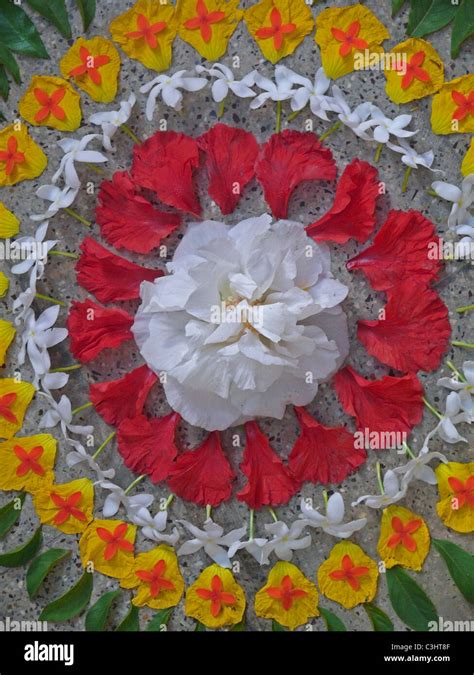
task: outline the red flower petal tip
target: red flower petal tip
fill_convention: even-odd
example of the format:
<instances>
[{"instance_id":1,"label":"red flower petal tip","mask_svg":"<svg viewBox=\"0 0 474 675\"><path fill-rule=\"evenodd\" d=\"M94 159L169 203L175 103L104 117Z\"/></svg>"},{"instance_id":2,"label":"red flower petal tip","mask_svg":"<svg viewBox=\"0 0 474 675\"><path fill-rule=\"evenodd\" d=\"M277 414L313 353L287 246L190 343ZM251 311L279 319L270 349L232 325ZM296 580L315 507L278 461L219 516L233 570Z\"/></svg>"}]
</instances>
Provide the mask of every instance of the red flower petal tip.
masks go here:
<instances>
[{"instance_id":1,"label":"red flower petal tip","mask_svg":"<svg viewBox=\"0 0 474 675\"><path fill-rule=\"evenodd\" d=\"M111 381L91 384L89 391L90 399L96 410L108 424L115 426L127 418L135 417L141 413L150 390L157 381L157 377L145 364L126 374L123 378Z\"/></svg>"}]
</instances>

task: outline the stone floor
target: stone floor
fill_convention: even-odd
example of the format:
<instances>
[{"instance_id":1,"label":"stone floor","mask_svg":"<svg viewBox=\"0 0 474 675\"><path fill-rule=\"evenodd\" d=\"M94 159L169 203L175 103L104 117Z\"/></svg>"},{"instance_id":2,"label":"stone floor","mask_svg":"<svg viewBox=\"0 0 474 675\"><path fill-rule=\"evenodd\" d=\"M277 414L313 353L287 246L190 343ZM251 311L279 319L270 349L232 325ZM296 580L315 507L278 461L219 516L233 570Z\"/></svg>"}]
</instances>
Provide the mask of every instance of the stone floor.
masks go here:
<instances>
[{"instance_id":1,"label":"stone floor","mask_svg":"<svg viewBox=\"0 0 474 675\"><path fill-rule=\"evenodd\" d=\"M405 111L413 114L412 128L418 128L417 149L435 151L435 167L444 171L449 182L460 182L460 164L469 142L467 135L433 136L429 122L431 98L397 107L384 94L385 77L379 72L356 72L337 81L353 105L366 100L377 103L390 117ZM34 603L29 601L25 588L25 568L0 570L0 619L31 620L37 618L42 606L68 589L81 574L75 539L50 528L44 528L44 545L71 548L74 555L50 575ZM404 168L397 155L385 149L377 166L388 190L379 207L379 223L390 208L418 209L436 223L440 235L447 233L448 206L425 193L432 179L431 173L422 169L413 173L406 194L400 193ZM344 262L358 249L352 244L333 247L333 274L351 288L345 307L348 315L352 341L349 363L368 376L381 376L389 371L373 360L354 336L357 318L374 318L383 301L382 294L373 292L361 275L347 273ZM179 114L168 108L158 108L153 124L146 121L142 94L130 124L142 139L154 133L159 116L168 121L168 128L199 135L216 122L216 106L206 91L185 97L185 109ZM34 194L38 185L49 181L62 154L56 144L61 134L51 129L33 128L31 133L49 155L49 167L39 180L0 190L0 199L21 218L21 233L33 233L36 226L27 217L44 206ZM432 549L422 572L415 576L433 600L440 615L449 620L472 618L472 610L459 594L438 554ZM472 303L472 268L461 263L448 264L438 288L450 311L454 340L472 340L473 314L460 318L454 308ZM72 375L66 391L76 407L87 401L87 382L116 378L141 361L135 348L127 346L117 354L107 355ZM16 118L18 100L33 74L58 74L58 61L68 48L68 42L40 18L34 17L52 58L44 62L22 59L23 86L14 86L7 107L7 119ZM473 538L448 531L435 514L436 489L416 482L403 504L425 517L433 537L448 539L474 552ZM292 200L290 218L309 224L330 205L335 184L314 184L299 187ZM50 259L44 280L40 284L41 292L68 301L86 296L76 284L73 261L57 257ZM222 121L249 129L262 142L274 131L275 112L271 105L249 112L247 102L236 99L226 112ZM399 464L402 458L393 450L377 456L371 451L366 465L341 485L347 507L357 495L376 492L375 463L378 457L386 468ZM232 38L224 63L231 65L233 55L240 55L242 74L256 67L270 76L273 68L264 59L242 23ZM355 156L371 162L375 147L356 138L348 129L341 129L327 140L341 170ZM309 408L326 425L345 423L353 428L329 386L323 386ZM297 553L294 560L311 579L336 541L327 535L314 532L312 548ZM63 250L77 251L86 230L65 215L58 215L50 223L49 238L59 238ZM455 62L450 58L448 29L429 37L446 64L446 81L469 71L469 44ZM297 425L291 409L282 421L264 423L276 450L286 456L295 440ZM391 31L392 39L385 43L387 48L405 39L406 9L392 21L389 0L367 0L364 4L372 9ZM320 64L319 52L311 35L285 63L302 74L312 77ZM119 97L124 97L154 76L142 65L123 56ZM28 496L19 524L0 545L6 551L27 540L39 523ZM108 35L109 20L133 4L127 0L98 0L98 14L89 35ZM249 602L266 577L267 568L261 568L245 553L237 579L245 587ZM353 539L375 558L380 514L362 506L357 509L357 517L367 516L370 524ZM229 223L267 211L260 189L255 185L248 190ZM234 500L214 511L215 520L229 530L247 520L247 508ZM322 605L336 612L353 631L371 628L363 608L347 611L323 598ZM106 167L107 175L130 164L132 145L127 135L116 136L116 154ZM202 61L197 53L177 38L172 69L190 68ZM116 482L126 487L132 479L111 444L102 455L102 464L117 468ZM444 395L435 385L438 377L449 372L445 366L436 373L421 376L429 400L440 409L444 407ZM171 507L171 520L185 517L198 524L204 523L204 511L176 500ZM187 584L193 581L209 560L203 553L180 560ZM465 445L446 446L434 441L433 446L454 460L474 461L474 450ZM23 433L35 433L44 405L38 396L30 408ZM89 409L81 415L81 422L94 424L97 447L110 431ZM389 606L385 580L381 578L376 603L393 618L397 629L406 630ZM56 475L59 483L80 475L65 467L66 448L60 441ZM413 434L409 442L416 449L436 421L427 411L423 422ZM96 196L84 193L75 205L84 216L92 218ZM193 630L193 622L185 617L181 605L174 613L170 627L179 630ZM94 600L106 591L117 587L117 582L97 574L94 585ZM183 445L193 447L201 439L201 431L184 426L181 431ZM51 352L54 366L72 363L66 343ZM299 499L293 499L288 507L277 509L280 519L290 522L297 516ZM218 208L210 202L201 184L200 189L205 216L220 219ZM257 631L269 630L269 622L256 619L251 607L247 613L248 626ZM50 625L50 630L83 630L83 617L67 623ZM84 119L104 107L81 95ZM10 293L0 304L4 316L21 286L12 282ZM164 398L157 395L148 406L157 415L168 411ZM322 488L306 485L302 492L322 505ZM125 591L116 609L115 624L126 613L128 601ZM470 354L454 348L447 356L459 366ZM155 492L158 498L167 494L166 488L143 482L139 489ZM257 534L271 517L263 510L256 518ZM312 13L317 14L323 7L349 4L341 1L316 3ZM14 371L16 351L12 348L5 375ZM140 612L143 625L154 613L146 608ZM74 12L74 37L81 33L79 18ZM329 126L315 119L315 131L320 134ZM304 115L292 122L292 128L303 129ZM101 178L93 173L86 178L98 186ZM236 449L231 458L236 466L242 450ZM316 620L314 630L325 630L322 620ZM96 513L104 496L98 492ZM26 367L22 371L25 380L31 375ZM84 126L79 133L90 133L91 127ZM1 504L11 498L3 493ZM247 7L253 2L245 0L240 5ZM148 266L157 263L144 257ZM170 256L176 243L175 239L170 246Z\"/></svg>"}]
</instances>

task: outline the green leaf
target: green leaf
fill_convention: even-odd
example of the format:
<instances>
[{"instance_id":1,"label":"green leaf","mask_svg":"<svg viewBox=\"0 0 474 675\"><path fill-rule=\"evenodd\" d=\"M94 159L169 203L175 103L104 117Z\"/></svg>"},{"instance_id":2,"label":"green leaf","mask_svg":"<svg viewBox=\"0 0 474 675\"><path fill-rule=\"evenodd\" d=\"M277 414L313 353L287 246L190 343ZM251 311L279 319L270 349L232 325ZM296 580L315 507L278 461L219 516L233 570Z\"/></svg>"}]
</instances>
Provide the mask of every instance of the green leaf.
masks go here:
<instances>
[{"instance_id":1,"label":"green leaf","mask_svg":"<svg viewBox=\"0 0 474 675\"><path fill-rule=\"evenodd\" d=\"M342 621L338 616L326 609L319 607L320 611L326 625L328 631L340 632L344 632L347 630L346 627Z\"/></svg>"},{"instance_id":2,"label":"green leaf","mask_svg":"<svg viewBox=\"0 0 474 675\"><path fill-rule=\"evenodd\" d=\"M39 618L41 620L56 622L66 621L79 615L89 603L93 588L93 574L85 572L76 584L64 594L46 606L42 611Z\"/></svg>"},{"instance_id":3,"label":"green leaf","mask_svg":"<svg viewBox=\"0 0 474 675\"><path fill-rule=\"evenodd\" d=\"M106 593L102 596L91 606L86 615L85 620L85 631L104 631L106 626L110 611L113 602L121 593L120 589L112 591Z\"/></svg>"},{"instance_id":4,"label":"green leaf","mask_svg":"<svg viewBox=\"0 0 474 675\"><path fill-rule=\"evenodd\" d=\"M407 29L408 34L414 37L422 37L428 34L439 30L447 25L455 16L459 6L451 3L450 0L411 0L411 9Z\"/></svg>"},{"instance_id":5,"label":"green leaf","mask_svg":"<svg viewBox=\"0 0 474 675\"><path fill-rule=\"evenodd\" d=\"M429 628L428 624L432 621L437 622L438 618L436 609L432 602L421 587L405 572L397 566L386 570L386 575L389 595L391 603L396 613L403 622L414 630L421 631L427 631Z\"/></svg>"},{"instance_id":6,"label":"green leaf","mask_svg":"<svg viewBox=\"0 0 474 675\"><path fill-rule=\"evenodd\" d=\"M17 84L21 84L21 77L19 67L17 62L12 52L6 48L0 45L0 63L2 63L7 71L10 73Z\"/></svg>"},{"instance_id":7,"label":"green leaf","mask_svg":"<svg viewBox=\"0 0 474 675\"><path fill-rule=\"evenodd\" d=\"M393 18L400 10L405 3L405 0L392 0L392 7L391 14Z\"/></svg>"},{"instance_id":8,"label":"green leaf","mask_svg":"<svg viewBox=\"0 0 474 675\"><path fill-rule=\"evenodd\" d=\"M450 574L454 582L465 598L469 603L474 603L474 556L470 554L457 545L446 540L432 539L432 543L443 558L448 568Z\"/></svg>"},{"instance_id":9,"label":"green leaf","mask_svg":"<svg viewBox=\"0 0 474 675\"><path fill-rule=\"evenodd\" d=\"M29 541L18 548L0 555L0 566L9 567L16 567L24 565L32 559L35 555L42 542L42 529L41 525L36 531Z\"/></svg>"},{"instance_id":10,"label":"green leaf","mask_svg":"<svg viewBox=\"0 0 474 675\"><path fill-rule=\"evenodd\" d=\"M0 509L0 538L3 538L18 520L22 509L26 494L23 492L13 499Z\"/></svg>"},{"instance_id":11,"label":"green leaf","mask_svg":"<svg viewBox=\"0 0 474 675\"><path fill-rule=\"evenodd\" d=\"M28 4L37 12L55 26L58 30L66 39L70 39L72 36L71 28L68 17L65 0L46 0L27 0Z\"/></svg>"},{"instance_id":12,"label":"green leaf","mask_svg":"<svg viewBox=\"0 0 474 675\"><path fill-rule=\"evenodd\" d=\"M159 632L163 630L163 626L167 625L171 617L174 608L168 608L160 611L155 614L153 618L149 621L145 629L147 631L157 631Z\"/></svg>"},{"instance_id":13,"label":"green leaf","mask_svg":"<svg viewBox=\"0 0 474 675\"><path fill-rule=\"evenodd\" d=\"M6 101L9 95L10 87L9 81L4 66L0 64L0 96Z\"/></svg>"},{"instance_id":14,"label":"green leaf","mask_svg":"<svg viewBox=\"0 0 474 675\"><path fill-rule=\"evenodd\" d=\"M128 613L123 620L117 627L115 630L121 632L137 632L140 630L139 625L139 611L137 607L132 604Z\"/></svg>"},{"instance_id":15,"label":"green leaf","mask_svg":"<svg viewBox=\"0 0 474 675\"><path fill-rule=\"evenodd\" d=\"M87 31L94 18L96 11L96 0L76 0L76 3L80 11L84 27L84 31Z\"/></svg>"},{"instance_id":16,"label":"green leaf","mask_svg":"<svg viewBox=\"0 0 474 675\"><path fill-rule=\"evenodd\" d=\"M203 624L198 621L196 624L195 631L196 632L206 632L207 629L206 628Z\"/></svg>"},{"instance_id":17,"label":"green leaf","mask_svg":"<svg viewBox=\"0 0 474 675\"><path fill-rule=\"evenodd\" d=\"M277 621L273 620L272 621L272 631L275 632L286 632L286 629L280 624Z\"/></svg>"},{"instance_id":18,"label":"green leaf","mask_svg":"<svg viewBox=\"0 0 474 675\"><path fill-rule=\"evenodd\" d=\"M471 36L474 35L474 9L472 0L462 0L457 13L453 26L451 41L451 55L454 59L458 56L462 43Z\"/></svg>"},{"instance_id":19,"label":"green leaf","mask_svg":"<svg viewBox=\"0 0 474 675\"><path fill-rule=\"evenodd\" d=\"M387 632L394 631L394 626L391 620L381 609L370 603L365 603L363 606L372 624L374 631L381 632Z\"/></svg>"},{"instance_id":20,"label":"green leaf","mask_svg":"<svg viewBox=\"0 0 474 675\"><path fill-rule=\"evenodd\" d=\"M38 591L45 578L54 566L61 560L70 555L71 551L66 549L54 549L54 548L44 552L32 561L28 569L26 576L26 589L31 600L34 597Z\"/></svg>"},{"instance_id":21,"label":"green leaf","mask_svg":"<svg viewBox=\"0 0 474 675\"><path fill-rule=\"evenodd\" d=\"M246 632L247 628L244 620L242 620L242 621L235 625L231 628L231 632Z\"/></svg>"},{"instance_id":22,"label":"green leaf","mask_svg":"<svg viewBox=\"0 0 474 675\"><path fill-rule=\"evenodd\" d=\"M31 20L21 7L6 0L0 0L0 44L7 47L13 51L24 55L47 59L49 56L38 32Z\"/></svg>"}]
</instances>

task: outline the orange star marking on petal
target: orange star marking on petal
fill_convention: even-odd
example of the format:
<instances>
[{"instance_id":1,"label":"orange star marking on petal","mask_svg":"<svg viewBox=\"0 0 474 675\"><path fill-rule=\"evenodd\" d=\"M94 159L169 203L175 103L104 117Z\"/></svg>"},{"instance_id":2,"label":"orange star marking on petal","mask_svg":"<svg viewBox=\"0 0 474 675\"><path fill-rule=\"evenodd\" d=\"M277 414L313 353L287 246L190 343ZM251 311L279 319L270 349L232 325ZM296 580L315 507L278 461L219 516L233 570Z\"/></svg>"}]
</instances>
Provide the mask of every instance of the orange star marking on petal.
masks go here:
<instances>
[{"instance_id":1,"label":"orange star marking on petal","mask_svg":"<svg viewBox=\"0 0 474 675\"><path fill-rule=\"evenodd\" d=\"M431 78L429 74L425 69L421 68L425 60L425 51L420 51L414 54L407 65L406 73L403 77L401 85L402 89L406 89L410 86L414 79L416 79L426 83L431 81Z\"/></svg>"},{"instance_id":2,"label":"orange star marking on petal","mask_svg":"<svg viewBox=\"0 0 474 675\"><path fill-rule=\"evenodd\" d=\"M197 16L185 22L185 27L191 30L198 29L200 30L202 39L208 44L212 38L212 25L221 21L226 17L225 13L220 11L210 12L208 11L204 0L197 0L196 6Z\"/></svg>"},{"instance_id":3,"label":"orange star marking on petal","mask_svg":"<svg viewBox=\"0 0 474 675\"><path fill-rule=\"evenodd\" d=\"M422 521L418 519L413 519L404 525L402 521L398 516L394 516L391 522L392 528L395 532L389 539L387 543L388 547L394 548L400 544L402 544L408 551L413 552L417 550L417 543L411 534L418 530L422 525Z\"/></svg>"},{"instance_id":4,"label":"orange star marking on petal","mask_svg":"<svg viewBox=\"0 0 474 675\"><path fill-rule=\"evenodd\" d=\"M7 176L11 175L16 164L20 164L25 162L25 156L23 152L19 152L17 140L13 135L8 139L6 151L0 151L0 162L6 162L5 172ZM3 415L1 404L1 399L0 402L0 415ZM9 421L16 421L16 417L15 420L9 419Z\"/></svg>"},{"instance_id":5,"label":"orange star marking on petal","mask_svg":"<svg viewBox=\"0 0 474 675\"><path fill-rule=\"evenodd\" d=\"M17 393L9 393L0 397L0 417L2 417L10 423L17 424L18 420L14 413L10 409L15 402L17 398ZM6 161L1 158L3 153L0 153L0 161ZM16 141L12 136L9 140L9 144L12 139ZM7 169L7 175L9 173Z\"/></svg>"},{"instance_id":6,"label":"orange star marking on petal","mask_svg":"<svg viewBox=\"0 0 474 675\"><path fill-rule=\"evenodd\" d=\"M52 501L59 509L53 521L56 525L60 525L67 521L70 518L74 518L82 522L87 520L86 516L77 506L82 497L82 491L77 491L65 499L56 493L52 492L50 495Z\"/></svg>"},{"instance_id":7,"label":"orange star marking on petal","mask_svg":"<svg viewBox=\"0 0 474 675\"><path fill-rule=\"evenodd\" d=\"M95 85L100 85L102 81L102 77L98 69L102 66L108 64L111 60L108 55L103 55L93 56L86 47L82 46L80 49L80 56L82 64L74 68L69 72L69 76L76 77L87 74Z\"/></svg>"},{"instance_id":8,"label":"orange star marking on petal","mask_svg":"<svg viewBox=\"0 0 474 675\"><path fill-rule=\"evenodd\" d=\"M223 583L221 579L218 575L214 575L211 582L211 589L200 588L196 589L197 595L203 599L211 602L211 613L213 617L217 617L221 611L224 604L225 605L232 606L236 604L237 600L235 596L231 593L223 591Z\"/></svg>"},{"instance_id":9,"label":"orange star marking on petal","mask_svg":"<svg viewBox=\"0 0 474 675\"><path fill-rule=\"evenodd\" d=\"M59 88L50 96L43 90L39 88L34 88L34 95L36 99L42 106L35 116L35 121L39 123L45 120L50 114L59 120L64 120L66 116L64 109L59 106L67 91L63 88Z\"/></svg>"},{"instance_id":10,"label":"orange star marking on petal","mask_svg":"<svg viewBox=\"0 0 474 675\"><path fill-rule=\"evenodd\" d=\"M457 120L462 120L469 115L474 116L474 91L471 91L468 96L466 96L460 92L453 90L451 93L452 98L458 107L453 114L452 119Z\"/></svg>"},{"instance_id":11,"label":"orange star marking on petal","mask_svg":"<svg viewBox=\"0 0 474 675\"><path fill-rule=\"evenodd\" d=\"M145 15L139 14L137 18L137 26L138 30L126 33L126 37L135 40L144 38L153 50L158 46L156 35L167 28L167 23L162 21L151 24Z\"/></svg>"},{"instance_id":12,"label":"orange star marking on petal","mask_svg":"<svg viewBox=\"0 0 474 675\"><path fill-rule=\"evenodd\" d=\"M340 56L344 57L351 53L352 49L364 49L369 47L368 42L361 38L357 37L359 34L361 26L359 21L353 21L346 31L336 27L332 27L331 30L332 34L337 41L342 43L339 49Z\"/></svg>"},{"instance_id":13,"label":"orange star marking on petal","mask_svg":"<svg viewBox=\"0 0 474 675\"><path fill-rule=\"evenodd\" d=\"M282 579L281 586L277 587L271 587L266 589L267 594L273 599L276 599L281 601L283 607L286 611L290 610L295 599L307 596L307 592L298 588L293 588L293 584L291 576L287 575Z\"/></svg>"},{"instance_id":14,"label":"orange star marking on petal","mask_svg":"<svg viewBox=\"0 0 474 675\"><path fill-rule=\"evenodd\" d=\"M358 577L368 574L370 568L363 566L355 567L350 556L346 554L342 560L342 568L339 570L335 570L329 574L333 580L347 581L353 590L358 590L360 587L360 583Z\"/></svg>"},{"instance_id":15,"label":"orange star marking on petal","mask_svg":"<svg viewBox=\"0 0 474 675\"><path fill-rule=\"evenodd\" d=\"M150 584L150 594L153 599L158 596L161 590L175 590L175 585L170 581L164 578L164 574L166 571L166 563L163 559L158 561L151 571L145 570L137 570L135 573L138 578L148 584Z\"/></svg>"},{"instance_id":16,"label":"orange star marking on petal","mask_svg":"<svg viewBox=\"0 0 474 675\"><path fill-rule=\"evenodd\" d=\"M112 559L117 553L119 549L124 551L133 552L133 544L124 538L126 534L128 527L127 523L121 523L111 532L104 528L98 527L96 531L98 536L107 543L104 553L104 559L107 561Z\"/></svg>"},{"instance_id":17,"label":"orange star marking on petal","mask_svg":"<svg viewBox=\"0 0 474 675\"><path fill-rule=\"evenodd\" d=\"M470 507L474 508L474 475L468 478L464 484L461 480L453 476L449 477L448 480L449 485L454 493L458 503L458 508L460 508L467 503Z\"/></svg>"},{"instance_id":18,"label":"orange star marking on petal","mask_svg":"<svg viewBox=\"0 0 474 675\"><path fill-rule=\"evenodd\" d=\"M20 477L25 476L30 471L42 477L45 473L45 470L38 461L44 453L44 448L40 446L33 447L30 452L28 452L20 446L15 446L13 450L15 455L21 461L16 470L16 475Z\"/></svg>"},{"instance_id":19,"label":"orange star marking on petal","mask_svg":"<svg viewBox=\"0 0 474 675\"><path fill-rule=\"evenodd\" d=\"M274 7L271 12L270 21L271 19L271 27L262 27L256 31L256 36L262 39L266 39L273 38L274 42L274 46L277 51L280 50L283 44L284 36L296 31L296 25L292 23L286 24L282 24L282 19L281 14L278 8Z\"/></svg>"}]
</instances>

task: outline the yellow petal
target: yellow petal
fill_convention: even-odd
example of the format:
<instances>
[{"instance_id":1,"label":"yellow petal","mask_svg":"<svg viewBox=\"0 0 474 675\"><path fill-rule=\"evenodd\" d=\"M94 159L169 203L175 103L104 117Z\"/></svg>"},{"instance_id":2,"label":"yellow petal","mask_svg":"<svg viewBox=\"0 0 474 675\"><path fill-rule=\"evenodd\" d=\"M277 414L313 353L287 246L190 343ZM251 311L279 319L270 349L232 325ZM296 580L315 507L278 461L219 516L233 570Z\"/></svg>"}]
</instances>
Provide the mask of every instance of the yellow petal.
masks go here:
<instances>
[{"instance_id":1,"label":"yellow petal","mask_svg":"<svg viewBox=\"0 0 474 675\"><path fill-rule=\"evenodd\" d=\"M0 298L3 298L6 294L8 290L9 286L9 280L7 276L2 272L0 272Z\"/></svg>"},{"instance_id":2,"label":"yellow petal","mask_svg":"<svg viewBox=\"0 0 474 675\"><path fill-rule=\"evenodd\" d=\"M306 36L310 34L314 26L313 16L305 0L262 0L245 11L245 21L249 32L258 44L265 58L274 63L293 53ZM280 32L278 37L268 36L262 36L262 32L272 27L272 18L275 8L279 14L279 20L287 32ZM278 43L281 38L281 44Z\"/></svg>"},{"instance_id":3,"label":"yellow petal","mask_svg":"<svg viewBox=\"0 0 474 675\"><path fill-rule=\"evenodd\" d=\"M0 202L0 238L10 238L16 236L19 232L19 226L20 222L16 216L11 212Z\"/></svg>"},{"instance_id":4,"label":"yellow petal","mask_svg":"<svg viewBox=\"0 0 474 675\"><path fill-rule=\"evenodd\" d=\"M316 31L315 40L321 50L321 60L325 72L328 77L335 79L354 71L361 55L367 53L371 54L384 52L380 46L382 42L390 37L388 30L370 10L358 3L353 5L337 8L329 8L322 11L316 18ZM359 31L355 37L365 43L359 47L355 46L350 52L344 55L340 53L343 43L335 37L332 29L347 32L350 26L357 21L359 25Z\"/></svg>"},{"instance_id":5,"label":"yellow petal","mask_svg":"<svg viewBox=\"0 0 474 675\"><path fill-rule=\"evenodd\" d=\"M13 340L16 334L16 330L13 325L9 322L0 319L0 366L3 366L5 363L5 359L7 351Z\"/></svg>"},{"instance_id":6,"label":"yellow petal","mask_svg":"<svg viewBox=\"0 0 474 675\"><path fill-rule=\"evenodd\" d=\"M194 618L209 628L220 628L224 626L237 624L243 619L246 603L244 591L235 581L231 571L214 564L205 569L194 583L188 589L186 593L185 612L187 616ZM216 617L211 612L211 601L203 598L197 593L198 589L210 590L212 581L215 576L219 577L222 582L223 591L232 595L236 601L232 604L222 604Z\"/></svg>"},{"instance_id":7,"label":"yellow petal","mask_svg":"<svg viewBox=\"0 0 474 675\"><path fill-rule=\"evenodd\" d=\"M116 17L110 24L110 30L113 40L119 44L128 56L139 61L149 68L160 72L166 70L170 67L172 58L172 45L177 33L177 23L173 6L169 4L163 4L154 0L139 0L136 4L126 12ZM150 45L146 37L130 36L130 33L140 32L137 24L140 14L147 19L150 26L163 23L167 26L155 33L156 41L156 47Z\"/></svg>"},{"instance_id":8,"label":"yellow petal","mask_svg":"<svg viewBox=\"0 0 474 675\"><path fill-rule=\"evenodd\" d=\"M87 40L81 37L76 41L60 61L60 69L63 77L72 79L76 86L85 91L95 101L105 103L113 101L117 93L118 83L118 77L120 69L120 56L113 43L105 38L97 36ZM108 63L101 63L101 61L108 59Z\"/></svg>"},{"instance_id":9,"label":"yellow petal","mask_svg":"<svg viewBox=\"0 0 474 675\"><path fill-rule=\"evenodd\" d=\"M19 112L26 121L35 126L45 126L62 131L73 131L79 127L82 119L79 94L75 91L71 84L62 78L49 76L33 76L29 86L19 103ZM48 115L44 119L40 112L45 109L45 105L38 101L35 90L45 93L49 98L60 90L64 90L64 96L58 103L58 108L65 118L61 120L61 113L55 114L55 109L50 107ZM41 114L41 119L37 118Z\"/></svg>"},{"instance_id":10,"label":"yellow petal","mask_svg":"<svg viewBox=\"0 0 474 675\"><path fill-rule=\"evenodd\" d=\"M344 541L335 545L328 558L319 568L317 577L320 591L327 597L348 609L362 603L370 602L375 596L377 590L378 570L377 564L365 554L359 546L351 542ZM357 577L359 588L354 590L347 579L336 579L330 575L341 570L344 556L349 556L354 567L360 567L367 568L367 572Z\"/></svg>"},{"instance_id":11,"label":"yellow petal","mask_svg":"<svg viewBox=\"0 0 474 675\"><path fill-rule=\"evenodd\" d=\"M111 577L121 579L130 575L134 566L134 556L133 551L124 550L119 547L111 559L106 559L105 555L107 546L107 542L100 537L97 530L101 528L107 530L112 534L118 526L126 524L127 527L124 539L134 545L136 534L136 526L116 520L93 520L92 522L83 533L79 542L79 547L83 566L90 571L94 570Z\"/></svg>"},{"instance_id":12,"label":"yellow petal","mask_svg":"<svg viewBox=\"0 0 474 675\"><path fill-rule=\"evenodd\" d=\"M9 141L13 140L15 151L16 160L11 163L4 159L0 159L0 186L14 185L21 181L35 178L42 174L46 167L48 161L46 156L40 147L36 144L28 133L26 125L21 123L16 123L5 128L0 131L0 153L7 153ZM0 225L0 236L4 236L2 233L2 228Z\"/></svg>"},{"instance_id":13,"label":"yellow petal","mask_svg":"<svg viewBox=\"0 0 474 675\"><path fill-rule=\"evenodd\" d=\"M465 484L468 479L474 480L474 462L466 463L449 462L446 464L440 464L435 471L438 482L438 487L440 499L436 506L438 514L446 526L458 532L467 533L474 532L474 507L470 505L467 498L462 505L460 497L455 489L450 483L449 479L453 478L458 480ZM470 495L474 494L472 489Z\"/></svg>"},{"instance_id":14,"label":"yellow petal","mask_svg":"<svg viewBox=\"0 0 474 675\"><path fill-rule=\"evenodd\" d=\"M239 0L178 0L176 7L176 14L179 36L193 47L206 59L210 61L216 61L225 54L230 39L243 15L243 11L239 9ZM201 5L206 11L206 16L210 16L210 21L201 26L196 24L199 17L198 10Z\"/></svg>"},{"instance_id":15,"label":"yellow petal","mask_svg":"<svg viewBox=\"0 0 474 675\"><path fill-rule=\"evenodd\" d=\"M468 113L461 119L456 119L456 114L459 109L459 105L453 100L453 92L461 95L467 98L474 90L474 74L469 74L454 79L444 84L438 93L433 97L432 104L431 123L433 132L442 135L454 133L470 133L474 132L474 115Z\"/></svg>"},{"instance_id":16,"label":"yellow petal","mask_svg":"<svg viewBox=\"0 0 474 675\"><path fill-rule=\"evenodd\" d=\"M255 611L257 616L268 619L274 619L279 623L293 630L298 626L307 623L310 618L319 616L318 605L318 594L315 584L305 577L303 573L292 563L280 561L273 567L268 576L267 582L257 593L255 599ZM291 606L286 610L281 600L270 596L268 590L281 588L284 577L290 577L292 584L292 590L305 593L303 595L293 597Z\"/></svg>"},{"instance_id":17,"label":"yellow petal","mask_svg":"<svg viewBox=\"0 0 474 675\"><path fill-rule=\"evenodd\" d=\"M471 141L470 146L463 160L461 168L462 176L466 176L474 173L474 137Z\"/></svg>"},{"instance_id":18,"label":"yellow petal","mask_svg":"<svg viewBox=\"0 0 474 675\"><path fill-rule=\"evenodd\" d=\"M430 545L430 537L428 528L424 520L419 516L408 509L397 505L391 505L383 511L380 536L377 549L380 557L387 569L397 565L412 569L416 571L420 571L428 554ZM420 527L410 535L416 546L416 551L410 551L401 541L395 546L389 546L390 538L396 533L393 527L393 518L399 518L404 525L413 521L421 521Z\"/></svg>"},{"instance_id":19,"label":"yellow petal","mask_svg":"<svg viewBox=\"0 0 474 675\"><path fill-rule=\"evenodd\" d=\"M23 382L18 382L12 378L4 378L0 380L0 438L5 439L10 439L21 429L23 422L25 413L35 393L35 388L31 383Z\"/></svg>"},{"instance_id":20,"label":"yellow petal","mask_svg":"<svg viewBox=\"0 0 474 675\"><path fill-rule=\"evenodd\" d=\"M62 484L54 484L38 490L34 496L34 504L41 523L52 526L67 534L76 534L84 531L93 518L93 510L94 490L92 482L87 477ZM58 497L65 502L76 493L81 493L80 500L73 505L79 511L68 513L67 507L56 504L51 495ZM65 519L61 518L64 513Z\"/></svg>"},{"instance_id":21,"label":"yellow petal","mask_svg":"<svg viewBox=\"0 0 474 675\"><path fill-rule=\"evenodd\" d=\"M53 469L55 461L57 442L55 438L48 434L38 434L33 436L23 437L16 437L0 443L0 490L24 490L33 494L41 489L45 489L53 483L54 477ZM43 449L33 468L40 467L43 472L33 470L32 465L26 465L26 473L20 469L24 463L18 455L23 455L23 451L29 455L33 449L38 447Z\"/></svg>"},{"instance_id":22,"label":"yellow petal","mask_svg":"<svg viewBox=\"0 0 474 675\"><path fill-rule=\"evenodd\" d=\"M429 42L418 38L411 38L395 46L390 53L396 56L401 55L403 62L403 70L385 69L384 73L387 80L386 93L396 104L404 103L431 95L442 87L444 80L444 63L436 51ZM415 54L424 53L424 60L420 68L430 79L426 82L415 76L404 86L405 77L409 77L410 64Z\"/></svg>"}]
</instances>

